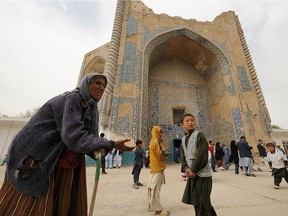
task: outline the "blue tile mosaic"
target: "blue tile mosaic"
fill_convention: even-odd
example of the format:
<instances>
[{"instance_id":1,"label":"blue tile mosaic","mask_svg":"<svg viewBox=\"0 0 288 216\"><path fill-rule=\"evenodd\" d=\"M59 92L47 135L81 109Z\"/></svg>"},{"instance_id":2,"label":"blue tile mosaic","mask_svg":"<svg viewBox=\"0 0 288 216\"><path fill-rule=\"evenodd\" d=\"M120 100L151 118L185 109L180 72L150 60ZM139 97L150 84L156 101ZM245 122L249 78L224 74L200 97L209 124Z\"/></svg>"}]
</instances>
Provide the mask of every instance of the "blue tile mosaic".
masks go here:
<instances>
[{"instance_id":1,"label":"blue tile mosaic","mask_svg":"<svg viewBox=\"0 0 288 216\"><path fill-rule=\"evenodd\" d=\"M222 70L224 75L230 75L230 85L227 87L229 94L235 94L235 89L232 76L231 75L230 64L228 60L221 50L215 45L210 41L204 38L199 34L195 32L185 28L181 29L172 30L172 28L163 27L151 32L149 32L144 26L142 37L142 47L146 47L144 53L144 58L142 75L143 79L143 85L141 89L143 94L142 95L142 123L148 125L148 115L149 111L148 100L149 102L147 91L149 89L148 85L149 67L149 60L150 54L153 48L169 39L184 35L189 38L197 42L202 45L208 49L217 56L223 70ZM147 127L141 127L141 133L142 137L149 138L145 135L149 133L148 132ZM151 121L155 121L161 124L159 117L153 116ZM200 122L209 122L209 118L206 114L206 118L200 119ZM201 110L194 110L194 112L202 118ZM210 129L206 127L206 134L211 134ZM152 111L155 113L160 111L156 110ZM175 84L181 86L181 83ZM209 98L203 96L201 98ZM205 130L205 126L203 126L203 130ZM153 107L156 102L153 102ZM202 129L201 125L198 126ZM149 124L152 125L152 123Z\"/></svg>"},{"instance_id":2,"label":"blue tile mosaic","mask_svg":"<svg viewBox=\"0 0 288 216\"><path fill-rule=\"evenodd\" d=\"M247 111L245 113L246 120L248 127L250 136L251 134L252 136L255 132L255 131L252 121L252 116L253 118L252 113L252 112L249 107L248 103L246 101L246 105Z\"/></svg>"},{"instance_id":3,"label":"blue tile mosaic","mask_svg":"<svg viewBox=\"0 0 288 216\"><path fill-rule=\"evenodd\" d=\"M117 129L118 134L117 132L117 134L127 137L131 136L130 135L131 130L130 127L131 126L130 123L130 118L127 116L120 116L119 118L118 116Z\"/></svg>"},{"instance_id":4,"label":"blue tile mosaic","mask_svg":"<svg viewBox=\"0 0 288 216\"><path fill-rule=\"evenodd\" d=\"M127 30L126 35L129 36L134 35L132 34L137 34L138 32L138 20L136 19L129 13L128 16L127 26Z\"/></svg>"},{"instance_id":5,"label":"blue tile mosaic","mask_svg":"<svg viewBox=\"0 0 288 216\"><path fill-rule=\"evenodd\" d=\"M253 126L252 122L251 118L252 120L252 112L250 111L246 111L245 113L247 125L248 125L249 133L251 135L253 135L255 132L254 126Z\"/></svg>"},{"instance_id":6,"label":"blue tile mosaic","mask_svg":"<svg viewBox=\"0 0 288 216\"><path fill-rule=\"evenodd\" d=\"M143 29L142 40L142 47L144 47L149 41L150 40L156 36L158 36L158 35L168 31L172 29L171 27L162 26L154 31L148 31L148 30L144 25Z\"/></svg>"},{"instance_id":7,"label":"blue tile mosaic","mask_svg":"<svg viewBox=\"0 0 288 216\"><path fill-rule=\"evenodd\" d=\"M136 43L128 42L126 42L125 47L123 63L122 80L124 82L134 82L134 73L136 61Z\"/></svg>"},{"instance_id":8,"label":"blue tile mosaic","mask_svg":"<svg viewBox=\"0 0 288 216\"><path fill-rule=\"evenodd\" d=\"M242 91L244 92L249 91L251 91L251 86L249 82L245 67L246 66L237 66L238 78L240 82Z\"/></svg>"},{"instance_id":9,"label":"blue tile mosaic","mask_svg":"<svg viewBox=\"0 0 288 216\"><path fill-rule=\"evenodd\" d=\"M230 83L231 84L227 86L227 88L229 95L235 95L236 93L236 92L233 79L231 74L229 78Z\"/></svg>"},{"instance_id":10,"label":"blue tile mosaic","mask_svg":"<svg viewBox=\"0 0 288 216\"><path fill-rule=\"evenodd\" d=\"M234 124L234 127L236 131L237 138L239 138L244 135L245 135L244 129L243 128L243 124L240 110L236 108L234 109L232 109L232 116Z\"/></svg>"},{"instance_id":11,"label":"blue tile mosaic","mask_svg":"<svg viewBox=\"0 0 288 216\"><path fill-rule=\"evenodd\" d=\"M169 142L178 135L178 136L182 136L184 132L183 128L179 126L173 124L173 111L172 107L179 105L186 107L185 112L194 114L197 122L197 129L201 130L206 136L210 136L210 131L209 124L207 124L210 120L211 116L210 115L207 96L208 92L203 86L196 84L188 84L169 81L157 80L150 80L150 86L154 86L150 88L151 102L151 117L150 121L152 126L159 125L164 127L163 131L166 138L168 138ZM164 142L169 149L170 144ZM188 94L191 100L187 100L187 96ZM187 92L184 94L182 93Z\"/></svg>"},{"instance_id":12,"label":"blue tile mosaic","mask_svg":"<svg viewBox=\"0 0 288 216\"><path fill-rule=\"evenodd\" d=\"M264 133L268 133L272 132L272 129L271 124L269 120L265 114L265 112L261 106L260 104L259 107L260 107L258 111L259 111L260 118L261 124L262 122L263 130L266 132Z\"/></svg>"},{"instance_id":13,"label":"blue tile mosaic","mask_svg":"<svg viewBox=\"0 0 288 216\"><path fill-rule=\"evenodd\" d=\"M120 82L121 82L122 70L122 65L117 65L115 81L114 92L112 103L111 113L110 122L110 131L114 133L116 133L116 127L118 116L119 103L118 99Z\"/></svg>"}]
</instances>

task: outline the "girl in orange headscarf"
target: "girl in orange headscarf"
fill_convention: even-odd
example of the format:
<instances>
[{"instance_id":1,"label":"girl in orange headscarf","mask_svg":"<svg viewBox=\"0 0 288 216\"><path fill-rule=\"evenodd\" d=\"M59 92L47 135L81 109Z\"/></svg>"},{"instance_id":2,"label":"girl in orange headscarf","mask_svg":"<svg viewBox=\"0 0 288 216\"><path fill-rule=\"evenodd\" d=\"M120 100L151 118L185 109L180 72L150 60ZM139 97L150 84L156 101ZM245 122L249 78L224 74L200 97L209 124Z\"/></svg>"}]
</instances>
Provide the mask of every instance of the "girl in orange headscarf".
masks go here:
<instances>
[{"instance_id":1,"label":"girl in orange headscarf","mask_svg":"<svg viewBox=\"0 0 288 216\"><path fill-rule=\"evenodd\" d=\"M165 176L164 171L166 168L165 161L167 160L168 156L167 152L164 145L163 146L162 132L161 127L155 125L152 129L152 137L150 143L150 175L148 183L148 194L149 210L154 211L155 211L155 215L164 215L166 216L170 214L169 211L163 209L160 202L160 193L162 184L165 184Z\"/></svg>"}]
</instances>

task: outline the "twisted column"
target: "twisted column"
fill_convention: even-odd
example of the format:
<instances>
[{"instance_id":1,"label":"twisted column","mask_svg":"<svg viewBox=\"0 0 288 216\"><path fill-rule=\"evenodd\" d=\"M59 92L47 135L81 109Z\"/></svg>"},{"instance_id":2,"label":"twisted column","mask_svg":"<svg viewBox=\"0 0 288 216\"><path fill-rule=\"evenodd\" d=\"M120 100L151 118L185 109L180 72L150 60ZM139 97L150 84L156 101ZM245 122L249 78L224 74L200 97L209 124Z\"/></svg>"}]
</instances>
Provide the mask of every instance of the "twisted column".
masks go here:
<instances>
[{"instance_id":1,"label":"twisted column","mask_svg":"<svg viewBox=\"0 0 288 216\"><path fill-rule=\"evenodd\" d=\"M106 88L106 93L110 95L114 94L113 93L115 79L117 63L121 36L122 27L123 19L125 8L125 0L118 0L115 15L113 28L108 56L106 62L104 73L106 76L108 80L108 84Z\"/></svg>"},{"instance_id":2,"label":"twisted column","mask_svg":"<svg viewBox=\"0 0 288 216\"><path fill-rule=\"evenodd\" d=\"M115 81L116 71L120 44L122 28L123 19L125 10L125 0L118 0L117 3L114 21L110 45L106 62L104 72L108 80L108 82L104 93L102 99L100 106L100 110L99 110L101 114L100 121L100 125L104 128L108 127L109 121L109 115L110 115L113 93Z\"/></svg>"}]
</instances>

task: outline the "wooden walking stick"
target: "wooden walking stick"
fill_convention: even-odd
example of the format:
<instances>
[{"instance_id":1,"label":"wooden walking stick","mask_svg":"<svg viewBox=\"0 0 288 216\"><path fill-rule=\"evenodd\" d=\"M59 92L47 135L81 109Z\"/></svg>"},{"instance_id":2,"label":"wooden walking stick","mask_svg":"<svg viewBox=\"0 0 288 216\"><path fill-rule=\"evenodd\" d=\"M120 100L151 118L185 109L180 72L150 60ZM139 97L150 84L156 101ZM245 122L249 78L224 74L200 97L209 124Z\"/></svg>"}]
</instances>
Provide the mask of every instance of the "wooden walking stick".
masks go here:
<instances>
[{"instance_id":1,"label":"wooden walking stick","mask_svg":"<svg viewBox=\"0 0 288 216\"><path fill-rule=\"evenodd\" d=\"M96 161L96 169L94 185L93 190L90 206L89 212L89 216L93 216L94 207L96 198L96 196L98 185L100 174L100 166L102 158L102 155L100 150L98 153L98 159Z\"/></svg>"}]
</instances>

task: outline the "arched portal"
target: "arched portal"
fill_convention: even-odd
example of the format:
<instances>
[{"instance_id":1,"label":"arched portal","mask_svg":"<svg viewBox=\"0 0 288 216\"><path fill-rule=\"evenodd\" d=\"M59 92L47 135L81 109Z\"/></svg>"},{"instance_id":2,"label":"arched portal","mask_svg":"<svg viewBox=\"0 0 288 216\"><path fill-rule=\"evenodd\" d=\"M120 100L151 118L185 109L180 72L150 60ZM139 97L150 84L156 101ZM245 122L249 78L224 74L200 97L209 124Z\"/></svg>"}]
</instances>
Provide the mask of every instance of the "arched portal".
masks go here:
<instances>
[{"instance_id":1,"label":"arched portal","mask_svg":"<svg viewBox=\"0 0 288 216\"><path fill-rule=\"evenodd\" d=\"M224 96L226 90L231 94L235 94L235 90L229 88L229 82L233 82L232 77L227 79L225 76L231 76L230 72L230 65L227 59L221 50L215 45L198 34L187 29L181 29L167 32L156 37L149 42L145 49L143 63L143 69L142 120L141 137L145 140L149 141L151 128L155 125L160 125L163 129L166 145L169 149L174 137L183 135L183 130L179 123L179 118L184 113L192 113L196 118L197 126L208 138L213 136L213 130L214 126L210 115L221 115L221 110L217 110L217 104ZM233 134L233 129L227 132ZM147 124L147 128L142 126Z\"/></svg>"}]
</instances>

